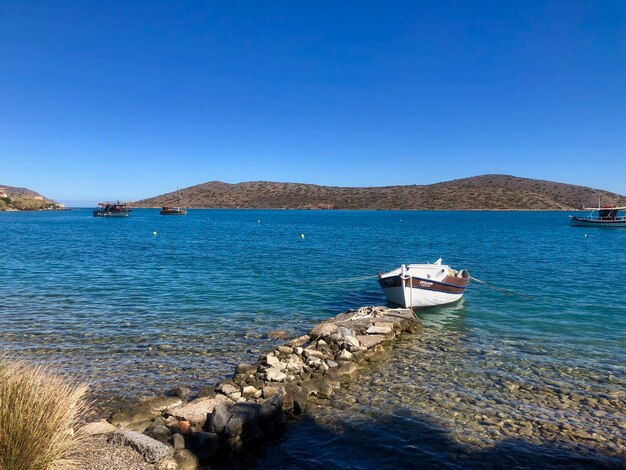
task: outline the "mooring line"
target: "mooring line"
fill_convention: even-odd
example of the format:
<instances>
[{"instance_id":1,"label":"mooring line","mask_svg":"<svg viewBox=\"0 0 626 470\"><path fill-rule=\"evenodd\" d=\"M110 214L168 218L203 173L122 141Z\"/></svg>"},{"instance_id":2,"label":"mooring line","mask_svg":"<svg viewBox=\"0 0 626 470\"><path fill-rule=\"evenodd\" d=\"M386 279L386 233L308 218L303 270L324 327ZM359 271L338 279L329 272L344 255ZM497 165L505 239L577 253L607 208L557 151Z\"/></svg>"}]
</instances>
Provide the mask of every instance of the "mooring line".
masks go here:
<instances>
[{"instance_id":1,"label":"mooring line","mask_svg":"<svg viewBox=\"0 0 626 470\"><path fill-rule=\"evenodd\" d=\"M486 287L511 295L522 297L527 299L534 300L534 297L523 294L510 290L496 286L476 278L470 275L470 279Z\"/></svg>"}]
</instances>

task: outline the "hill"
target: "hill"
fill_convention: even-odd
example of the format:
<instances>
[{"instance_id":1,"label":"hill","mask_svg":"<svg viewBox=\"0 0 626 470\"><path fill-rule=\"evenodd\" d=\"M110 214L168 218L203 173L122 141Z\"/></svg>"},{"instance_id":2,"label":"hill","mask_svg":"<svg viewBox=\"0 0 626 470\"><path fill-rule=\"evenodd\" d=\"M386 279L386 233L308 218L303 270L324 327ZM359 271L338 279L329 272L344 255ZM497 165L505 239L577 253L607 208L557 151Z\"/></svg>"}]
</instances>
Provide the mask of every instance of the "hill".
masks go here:
<instances>
[{"instance_id":1,"label":"hill","mask_svg":"<svg viewBox=\"0 0 626 470\"><path fill-rule=\"evenodd\" d=\"M507 175L483 175L433 184L377 187L336 187L294 183L250 182L231 184L215 181L205 183L179 190L180 197L174 192L138 201L131 205L135 207L160 207L166 205L182 205L198 208L277 208L300 209L395 209L440 210L564 210L580 209L581 204L596 205L600 197L602 204L615 204L626 205L626 196L586 187L548 181L516 177Z\"/></svg>"},{"instance_id":2,"label":"hill","mask_svg":"<svg viewBox=\"0 0 626 470\"><path fill-rule=\"evenodd\" d=\"M4 185L0 185L0 211L15 210L39 210L62 206L36 192L26 188L8 186Z\"/></svg>"}]
</instances>

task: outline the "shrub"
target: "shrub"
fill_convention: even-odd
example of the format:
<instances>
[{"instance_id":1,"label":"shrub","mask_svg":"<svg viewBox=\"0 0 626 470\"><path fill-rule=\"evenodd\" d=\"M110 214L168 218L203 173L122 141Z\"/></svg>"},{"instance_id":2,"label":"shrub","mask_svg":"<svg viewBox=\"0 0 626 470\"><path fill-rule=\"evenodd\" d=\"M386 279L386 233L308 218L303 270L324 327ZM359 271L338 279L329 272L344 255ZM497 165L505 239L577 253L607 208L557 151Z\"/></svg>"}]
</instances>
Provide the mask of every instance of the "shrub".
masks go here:
<instances>
[{"instance_id":1,"label":"shrub","mask_svg":"<svg viewBox=\"0 0 626 470\"><path fill-rule=\"evenodd\" d=\"M77 466L76 454L86 438L76 431L80 420L87 411L87 405L84 397L87 390L86 385L74 385L65 377L54 374L44 367L30 365L22 362L0 357L0 470L39 470L68 469Z\"/></svg>"}]
</instances>

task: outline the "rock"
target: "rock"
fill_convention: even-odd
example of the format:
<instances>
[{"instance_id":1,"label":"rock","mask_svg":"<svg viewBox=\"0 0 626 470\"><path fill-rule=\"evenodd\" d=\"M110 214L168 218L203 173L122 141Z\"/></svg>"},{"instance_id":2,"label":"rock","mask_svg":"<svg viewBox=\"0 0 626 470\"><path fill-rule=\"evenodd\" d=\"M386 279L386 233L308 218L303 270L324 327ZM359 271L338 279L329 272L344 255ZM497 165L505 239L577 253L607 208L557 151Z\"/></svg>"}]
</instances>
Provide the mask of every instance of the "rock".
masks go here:
<instances>
[{"instance_id":1,"label":"rock","mask_svg":"<svg viewBox=\"0 0 626 470\"><path fill-rule=\"evenodd\" d=\"M343 349L337 354L336 359L343 361L349 361L353 359L353 354L351 353L347 350L345 349Z\"/></svg>"},{"instance_id":2,"label":"rock","mask_svg":"<svg viewBox=\"0 0 626 470\"><path fill-rule=\"evenodd\" d=\"M214 398L205 397L196 399L181 406L166 409L167 413L176 417L180 420L189 421L191 425L200 428L203 426L206 421L208 414L212 412L215 406L219 403L229 403L232 401L223 395L218 395Z\"/></svg>"},{"instance_id":3,"label":"rock","mask_svg":"<svg viewBox=\"0 0 626 470\"><path fill-rule=\"evenodd\" d=\"M146 462L154 464L173 454L173 449L166 445L158 441L138 432L119 429L110 436L109 442L115 445L124 445L129 446L141 454Z\"/></svg>"},{"instance_id":4,"label":"rock","mask_svg":"<svg viewBox=\"0 0 626 470\"><path fill-rule=\"evenodd\" d=\"M193 391L190 388L186 387L176 387L166 392L166 396L173 397L177 397L181 399L182 400L187 400L193 395Z\"/></svg>"},{"instance_id":5,"label":"rock","mask_svg":"<svg viewBox=\"0 0 626 470\"><path fill-rule=\"evenodd\" d=\"M225 404L219 402L214 408L214 410L209 415L205 427L207 431L219 434L223 432L226 425L231 416L231 414L228 410Z\"/></svg>"},{"instance_id":6,"label":"rock","mask_svg":"<svg viewBox=\"0 0 626 470\"><path fill-rule=\"evenodd\" d=\"M271 367L278 367L280 363L280 359L273 354L267 354L264 359L264 363Z\"/></svg>"},{"instance_id":7,"label":"rock","mask_svg":"<svg viewBox=\"0 0 626 470\"><path fill-rule=\"evenodd\" d=\"M393 330L393 328L388 326L370 326L366 331L366 333L370 335L375 334L379 334L385 335L391 333Z\"/></svg>"},{"instance_id":8,"label":"rock","mask_svg":"<svg viewBox=\"0 0 626 470\"><path fill-rule=\"evenodd\" d=\"M235 436L237 437L230 438L226 440L226 443L229 448L233 451L237 450L238 449L242 446L242 441L240 436Z\"/></svg>"},{"instance_id":9,"label":"rock","mask_svg":"<svg viewBox=\"0 0 626 470\"><path fill-rule=\"evenodd\" d=\"M246 374L237 374L233 376L233 381L235 385L241 388L245 386L246 382L249 378L250 377Z\"/></svg>"},{"instance_id":10,"label":"rock","mask_svg":"<svg viewBox=\"0 0 626 470\"><path fill-rule=\"evenodd\" d=\"M241 391L237 391L228 395L228 398L234 402L235 402L239 401L242 397L242 395Z\"/></svg>"},{"instance_id":11,"label":"rock","mask_svg":"<svg viewBox=\"0 0 626 470\"><path fill-rule=\"evenodd\" d=\"M256 388L256 387L250 385L243 388L242 392L243 396L254 396L257 392L258 391Z\"/></svg>"},{"instance_id":12,"label":"rock","mask_svg":"<svg viewBox=\"0 0 626 470\"><path fill-rule=\"evenodd\" d=\"M341 339L341 344L352 352L356 350L360 347L360 341L354 336L346 336Z\"/></svg>"},{"instance_id":13,"label":"rock","mask_svg":"<svg viewBox=\"0 0 626 470\"><path fill-rule=\"evenodd\" d=\"M344 327L338 327L337 329L337 333L339 334L341 338L345 338L350 336L352 337L356 336L356 332L354 330Z\"/></svg>"},{"instance_id":14,"label":"rock","mask_svg":"<svg viewBox=\"0 0 626 470\"><path fill-rule=\"evenodd\" d=\"M225 426L223 434L228 439L240 436L245 441L257 440L265 436L265 430L274 429L275 423L280 416L283 404L282 396L276 394L261 404L251 402L236 404L229 409L231 416Z\"/></svg>"},{"instance_id":15,"label":"rock","mask_svg":"<svg viewBox=\"0 0 626 470\"><path fill-rule=\"evenodd\" d=\"M184 438L181 433L180 435L179 433L176 433L172 435L172 442L174 449L184 449L185 447L185 443Z\"/></svg>"},{"instance_id":16,"label":"rock","mask_svg":"<svg viewBox=\"0 0 626 470\"><path fill-rule=\"evenodd\" d=\"M338 326L334 323L330 322L323 322L313 327L310 331L309 335L314 338L323 337L327 337L334 333L338 330Z\"/></svg>"},{"instance_id":17,"label":"rock","mask_svg":"<svg viewBox=\"0 0 626 470\"><path fill-rule=\"evenodd\" d=\"M387 339L383 336L379 335L358 335L357 338L363 347L370 348L383 342Z\"/></svg>"},{"instance_id":18,"label":"rock","mask_svg":"<svg viewBox=\"0 0 626 470\"><path fill-rule=\"evenodd\" d=\"M216 453L219 448L219 440L217 434L209 432L195 432L187 439L187 448L194 453L198 458L202 462L206 461Z\"/></svg>"},{"instance_id":19,"label":"rock","mask_svg":"<svg viewBox=\"0 0 626 470\"><path fill-rule=\"evenodd\" d=\"M333 368L338 366L338 363L334 361L330 360L327 360L326 362L329 368Z\"/></svg>"},{"instance_id":20,"label":"rock","mask_svg":"<svg viewBox=\"0 0 626 470\"><path fill-rule=\"evenodd\" d=\"M267 333L267 335L266 335L268 339L284 339L289 336L289 332L284 330L279 330L275 331L272 331Z\"/></svg>"},{"instance_id":21,"label":"rock","mask_svg":"<svg viewBox=\"0 0 626 470\"><path fill-rule=\"evenodd\" d=\"M324 357L324 353L315 349L306 348L308 349L304 349L303 353L304 357L310 358L311 357L323 358Z\"/></svg>"},{"instance_id":22,"label":"rock","mask_svg":"<svg viewBox=\"0 0 626 470\"><path fill-rule=\"evenodd\" d=\"M118 428L105 420L98 421L85 424L81 429L80 427L80 433L91 436L104 434L108 434L116 431Z\"/></svg>"},{"instance_id":23,"label":"rock","mask_svg":"<svg viewBox=\"0 0 626 470\"><path fill-rule=\"evenodd\" d=\"M150 426L144 432L144 434L163 443L167 442L170 438L172 434L169 428L161 424L156 424L152 423L154 424Z\"/></svg>"},{"instance_id":24,"label":"rock","mask_svg":"<svg viewBox=\"0 0 626 470\"><path fill-rule=\"evenodd\" d=\"M304 345L308 342L310 341L310 337L308 335L305 335L298 337L290 341L289 342L288 344L293 347L299 347Z\"/></svg>"},{"instance_id":25,"label":"rock","mask_svg":"<svg viewBox=\"0 0 626 470\"><path fill-rule=\"evenodd\" d=\"M114 426L142 433L150 425L153 418L160 415L162 411L169 407L179 406L183 401L177 397L157 397L145 401L142 404L127 408L113 415L111 422Z\"/></svg>"},{"instance_id":26,"label":"rock","mask_svg":"<svg viewBox=\"0 0 626 470\"><path fill-rule=\"evenodd\" d=\"M302 347L296 347L294 350L297 355L301 356L303 354L304 350Z\"/></svg>"},{"instance_id":27,"label":"rock","mask_svg":"<svg viewBox=\"0 0 626 470\"><path fill-rule=\"evenodd\" d=\"M308 358L307 363L310 366L316 368L320 367L320 366L322 363L322 359L313 356Z\"/></svg>"},{"instance_id":28,"label":"rock","mask_svg":"<svg viewBox=\"0 0 626 470\"><path fill-rule=\"evenodd\" d=\"M334 388L323 380L318 379L310 382L306 387L309 390L310 394L315 395L321 398L330 398L334 392Z\"/></svg>"},{"instance_id":29,"label":"rock","mask_svg":"<svg viewBox=\"0 0 626 470\"><path fill-rule=\"evenodd\" d=\"M240 388L230 383L223 383L216 387L216 391L220 392L225 395L229 395L240 391Z\"/></svg>"},{"instance_id":30,"label":"rock","mask_svg":"<svg viewBox=\"0 0 626 470\"><path fill-rule=\"evenodd\" d=\"M293 413L297 415L305 413L308 405L308 399L309 395L307 391L306 391L301 388L297 388L292 391L289 409L293 409Z\"/></svg>"},{"instance_id":31,"label":"rock","mask_svg":"<svg viewBox=\"0 0 626 470\"><path fill-rule=\"evenodd\" d=\"M185 435L187 435L191 433L191 424L187 421L184 420L180 421L176 420L173 424L168 424L168 427L172 433L179 433Z\"/></svg>"},{"instance_id":32,"label":"rock","mask_svg":"<svg viewBox=\"0 0 626 470\"><path fill-rule=\"evenodd\" d=\"M264 376L265 380L273 382L280 382L284 381L287 377L287 375L277 368L273 367L270 367L265 371Z\"/></svg>"},{"instance_id":33,"label":"rock","mask_svg":"<svg viewBox=\"0 0 626 470\"><path fill-rule=\"evenodd\" d=\"M241 363L243 364L238 364L236 367L236 374L252 374L256 372L258 367L257 365L251 364L245 364Z\"/></svg>"},{"instance_id":34,"label":"rock","mask_svg":"<svg viewBox=\"0 0 626 470\"><path fill-rule=\"evenodd\" d=\"M277 350L280 354L284 354L284 355L293 353L293 348L288 346L279 346L278 345Z\"/></svg>"},{"instance_id":35,"label":"rock","mask_svg":"<svg viewBox=\"0 0 626 470\"><path fill-rule=\"evenodd\" d=\"M276 394L283 393L284 389L274 386L265 386L262 391L263 393L263 398L268 398Z\"/></svg>"},{"instance_id":36,"label":"rock","mask_svg":"<svg viewBox=\"0 0 626 470\"><path fill-rule=\"evenodd\" d=\"M200 467L198 458L191 452L185 449L181 449L174 452L173 456L167 458L158 463L154 468L156 470L198 470Z\"/></svg>"},{"instance_id":37,"label":"rock","mask_svg":"<svg viewBox=\"0 0 626 470\"><path fill-rule=\"evenodd\" d=\"M351 376L357 371L358 367L355 363L351 362L345 362L339 366L337 370L338 370L338 373L344 376Z\"/></svg>"},{"instance_id":38,"label":"rock","mask_svg":"<svg viewBox=\"0 0 626 470\"><path fill-rule=\"evenodd\" d=\"M209 398L213 398L216 396L215 387L209 386L204 386L206 387L201 387L198 393L198 398L202 398L204 397Z\"/></svg>"},{"instance_id":39,"label":"rock","mask_svg":"<svg viewBox=\"0 0 626 470\"><path fill-rule=\"evenodd\" d=\"M298 374L302 369L302 365L297 363L293 363L291 362L287 364L287 371L290 372Z\"/></svg>"}]
</instances>

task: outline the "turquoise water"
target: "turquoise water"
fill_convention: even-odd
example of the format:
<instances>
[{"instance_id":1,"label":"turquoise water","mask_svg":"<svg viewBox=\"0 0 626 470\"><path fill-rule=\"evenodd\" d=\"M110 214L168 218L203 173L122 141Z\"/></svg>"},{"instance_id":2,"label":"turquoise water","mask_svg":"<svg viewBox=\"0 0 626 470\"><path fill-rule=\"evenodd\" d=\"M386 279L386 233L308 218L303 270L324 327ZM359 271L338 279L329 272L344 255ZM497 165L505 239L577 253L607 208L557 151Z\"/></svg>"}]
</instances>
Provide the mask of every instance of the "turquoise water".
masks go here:
<instances>
[{"instance_id":1,"label":"turquoise water","mask_svg":"<svg viewBox=\"0 0 626 470\"><path fill-rule=\"evenodd\" d=\"M439 257L455 268L467 268L474 277L535 297L531 300L504 294L473 284L459 305L419 313L429 331L463 342L464 347L488 350L509 357L508 362L523 361L527 370L555 370L554 375L533 381L565 380L575 388L622 387L626 379L626 290L624 286L626 259L626 230L569 227L566 213L538 212L463 212L192 210L185 217L164 217L148 209L134 211L128 219L95 219L89 210L62 212L0 213L0 349L52 364L90 379L95 396L116 398L159 393L176 385L198 386L210 384L232 372L232 364L253 359L273 344L264 334L277 329L300 333L321 319L361 305L385 303L373 274L405 263L434 261ZM474 374L483 374L484 364Z\"/></svg>"}]
</instances>

